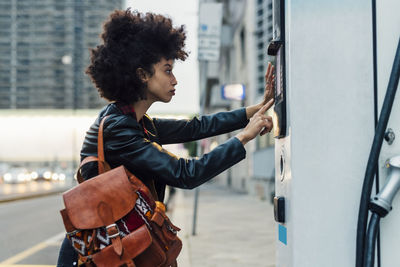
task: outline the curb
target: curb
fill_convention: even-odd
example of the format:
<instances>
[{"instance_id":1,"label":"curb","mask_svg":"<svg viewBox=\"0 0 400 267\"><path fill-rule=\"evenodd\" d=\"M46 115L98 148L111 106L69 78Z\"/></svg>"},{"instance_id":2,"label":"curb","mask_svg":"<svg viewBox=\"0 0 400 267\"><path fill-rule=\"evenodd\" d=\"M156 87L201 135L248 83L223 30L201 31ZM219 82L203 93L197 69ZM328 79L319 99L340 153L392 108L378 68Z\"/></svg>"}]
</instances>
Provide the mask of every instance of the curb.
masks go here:
<instances>
[{"instance_id":1,"label":"curb","mask_svg":"<svg viewBox=\"0 0 400 267\"><path fill-rule=\"evenodd\" d=\"M183 245L182 250L180 254L177 259L178 265L179 266L191 267L190 252L190 243L189 230L187 226L186 218L185 205L185 200L183 191L181 189L177 189L174 201L174 208L172 214L172 219L173 223L177 225L182 230L177 234L182 241Z\"/></svg>"},{"instance_id":2,"label":"curb","mask_svg":"<svg viewBox=\"0 0 400 267\"><path fill-rule=\"evenodd\" d=\"M12 202L14 201L30 199L35 198L43 197L57 194L62 193L71 188L72 187L64 187L66 188L61 188L54 190L39 192L30 193L22 194L16 194L8 196L1 196L0 194L0 203Z\"/></svg>"}]
</instances>

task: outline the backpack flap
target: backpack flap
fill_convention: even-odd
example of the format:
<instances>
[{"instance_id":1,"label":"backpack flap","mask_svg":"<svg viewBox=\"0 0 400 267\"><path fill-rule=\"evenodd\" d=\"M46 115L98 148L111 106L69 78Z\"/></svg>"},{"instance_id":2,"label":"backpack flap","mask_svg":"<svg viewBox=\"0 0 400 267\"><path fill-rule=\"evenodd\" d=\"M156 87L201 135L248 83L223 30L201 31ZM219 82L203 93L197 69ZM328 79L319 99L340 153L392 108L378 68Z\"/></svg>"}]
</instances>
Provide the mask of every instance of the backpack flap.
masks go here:
<instances>
[{"instance_id":1,"label":"backpack flap","mask_svg":"<svg viewBox=\"0 0 400 267\"><path fill-rule=\"evenodd\" d=\"M64 216L66 215L73 226L77 229L91 229L109 225L113 223L121 218L134 208L138 195L136 194L138 187L130 182L126 169L121 166L99 175L71 189L63 194L63 198L65 206Z\"/></svg>"}]
</instances>

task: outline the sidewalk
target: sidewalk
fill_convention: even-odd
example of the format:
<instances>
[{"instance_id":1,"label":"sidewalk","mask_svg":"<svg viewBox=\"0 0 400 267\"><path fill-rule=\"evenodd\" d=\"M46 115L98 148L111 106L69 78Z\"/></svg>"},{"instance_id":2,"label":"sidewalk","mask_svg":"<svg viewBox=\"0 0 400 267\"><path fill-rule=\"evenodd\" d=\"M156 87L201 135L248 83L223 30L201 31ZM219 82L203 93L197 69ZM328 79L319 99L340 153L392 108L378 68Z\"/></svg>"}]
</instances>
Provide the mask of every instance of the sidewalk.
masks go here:
<instances>
[{"instance_id":1,"label":"sidewalk","mask_svg":"<svg viewBox=\"0 0 400 267\"><path fill-rule=\"evenodd\" d=\"M273 216L273 206L267 201L262 201L253 196L237 193L214 184L207 184L200 187L197 219L196 236L192 235L193 212L194 202L194 190L188 191L178 190L175 196L171 220L182 229L179 234L183 242L183 248L178 260L178 266L187 267L241 267L245 266L258 267L275 267L275 230L276 226Z\"/></svg>"}]
</instances>

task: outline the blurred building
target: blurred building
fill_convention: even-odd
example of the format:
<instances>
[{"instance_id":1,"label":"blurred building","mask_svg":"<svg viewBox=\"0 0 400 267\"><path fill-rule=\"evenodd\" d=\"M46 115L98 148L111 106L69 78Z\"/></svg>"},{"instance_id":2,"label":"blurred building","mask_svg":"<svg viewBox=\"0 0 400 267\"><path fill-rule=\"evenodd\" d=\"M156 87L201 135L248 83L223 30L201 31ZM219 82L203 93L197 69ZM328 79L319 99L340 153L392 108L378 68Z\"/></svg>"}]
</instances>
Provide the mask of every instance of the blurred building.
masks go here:
<instances>
[{"instance_id":1,"label":"blurred building","mask_svg":"<svg viewBox=\"0 0 400 267\"><path fill-rule=\"evenodd\" d=\"M96 108L104 104L98 96L97 92L84 72L89 60L89 48L96 46L99 42L102 23L111 11L123 8L123 0L66 0L62 1L46 0L0 0L0 109L51 108L61 109L66 108Z\"/></svg>"},{"instance_id":2,"label":"blurred building","mask_svg":"<svg viewBox=\"0 0 400 267\"><path fill-rule=\"evenodd\" d=\"M222 3L222 24L219 56L218 60L200 60L200 87L203 92L205 114L226 110L229 110L258 103L262 101L265 83L264 78L268 61L272 61L267 54L267 47L272 37L273 26L272 17L272 0L230 0L214 1L200 0L200 6L204 3ZM273 190L274 176L274 139L272 135L265 135L246 145L247 154L246 159L219 176L219 182L238 190L257 194L264 198L269 198ZM221 87L227 84L242 84L245 88L245 97L242 101L222 99ZM235 133L229 135L221 136L209 141L210 144L221 143Z\"/></svg>"}]
</instances>

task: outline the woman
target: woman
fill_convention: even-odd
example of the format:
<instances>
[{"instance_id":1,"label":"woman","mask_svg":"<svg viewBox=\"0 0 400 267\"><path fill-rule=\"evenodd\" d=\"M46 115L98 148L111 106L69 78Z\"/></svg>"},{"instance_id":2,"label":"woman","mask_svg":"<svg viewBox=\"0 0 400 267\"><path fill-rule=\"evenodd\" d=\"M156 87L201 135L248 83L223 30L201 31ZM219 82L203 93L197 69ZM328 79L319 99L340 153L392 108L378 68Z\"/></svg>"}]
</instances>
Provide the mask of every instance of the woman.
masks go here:
<instances>
[{"instance_id":1,"label":"woman","mask_svg":"<svg viewBox=\"0 0 400 267\"><path fill-rule=\"evenodd\" d=\"M262 103L237 110L186 120L152 119L145 114L153 103L159 101L168 103L176 93L177 81L173 73L174 61L178 59L184 61L188 55L184 49L185 34L183 26L173 27L170 19L163 16L149 13L145 14L128 11L114 11L105 25L101 37L104 43L91 50L91 63L86 71L98 89L100 95L112 102L100 112L99 116L86 135L81 152L81 160L89 156L97 156L97 136L100 122L103 117L108 116L104 126L104 147L106 160L112 168L123 165L143 182L147 187L155 189L158 200L163 201L166 185L181 188L192 189L204 183L245 158L244 145L259 134L263 135L272 129L272 118L263 114L273 105L273 66L269 64L266 76L267 85ZM244 128L241 132L199 159L186 159L180 158L160 147L164 144L188 142L233 131ZM73 266L76 261L76 256L67 240L64 240L59 259L58 266ZM98 174L96 162L83 165L82 175L86 180Z\"/></svg>"}]
</instances>

